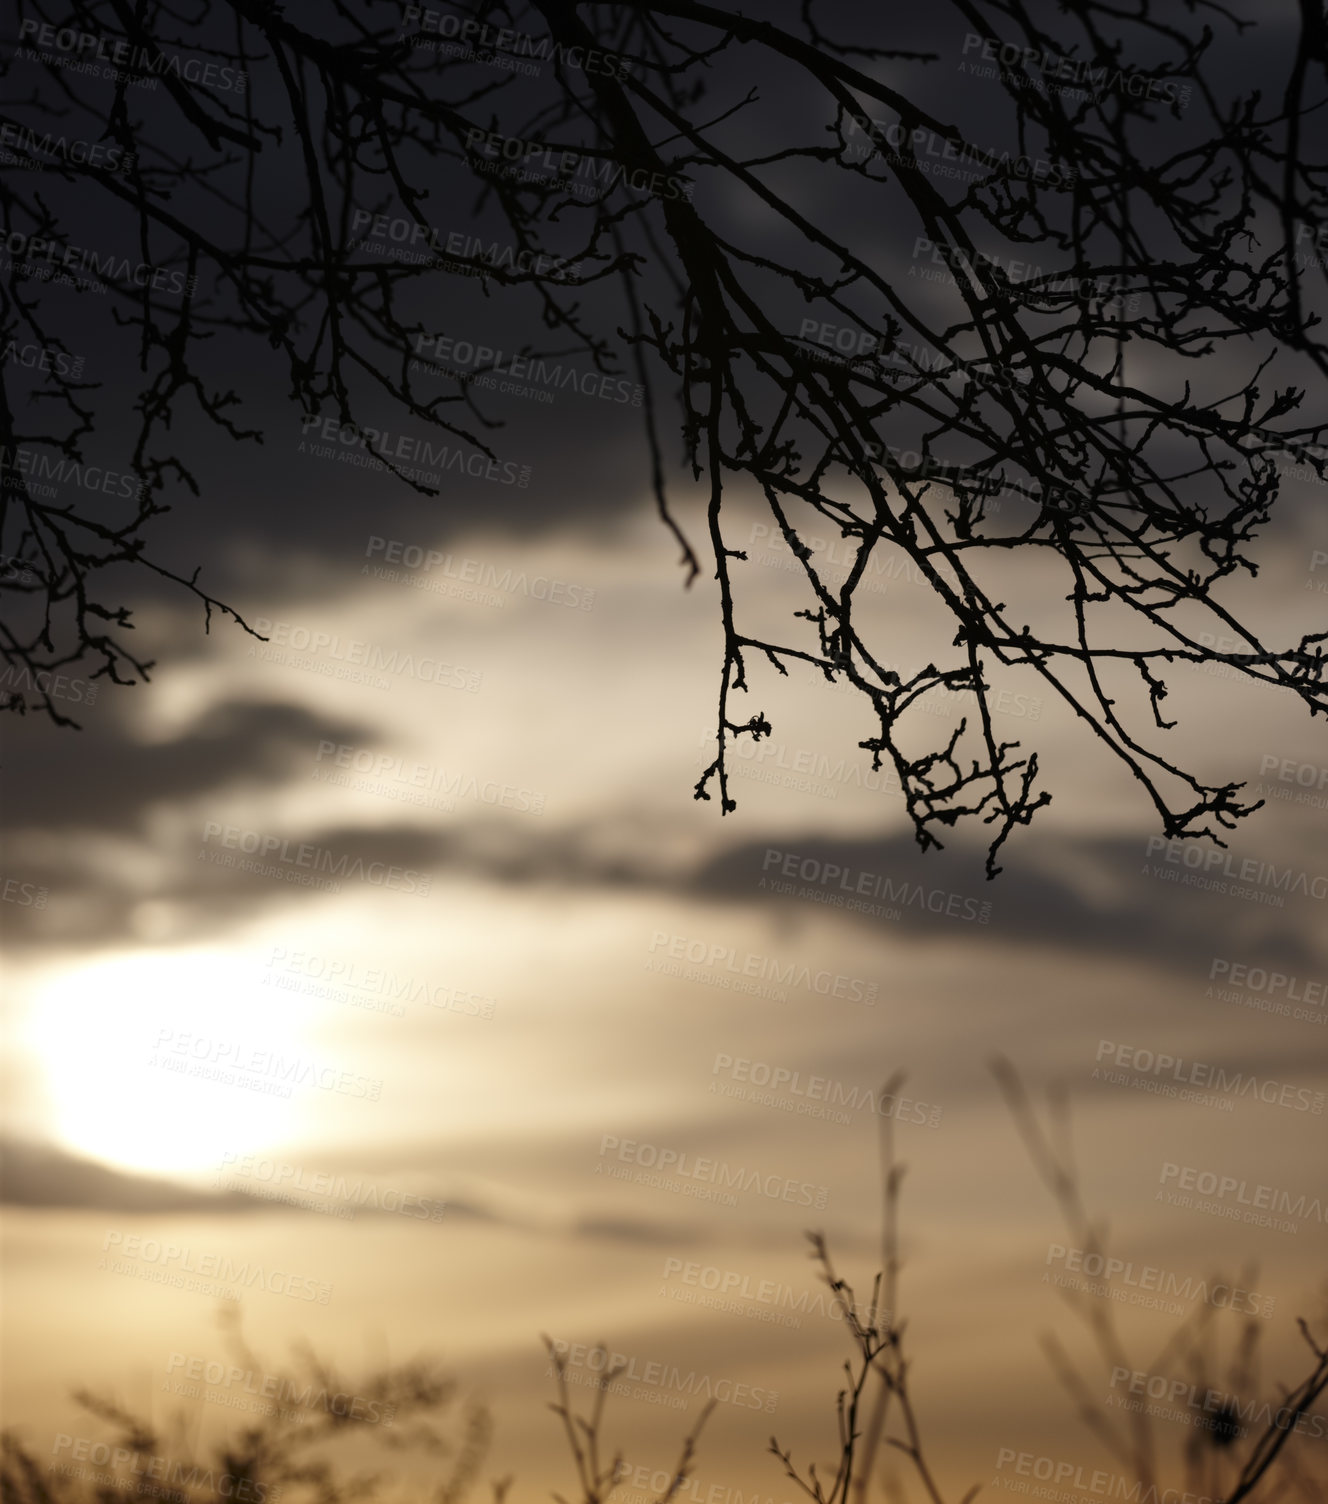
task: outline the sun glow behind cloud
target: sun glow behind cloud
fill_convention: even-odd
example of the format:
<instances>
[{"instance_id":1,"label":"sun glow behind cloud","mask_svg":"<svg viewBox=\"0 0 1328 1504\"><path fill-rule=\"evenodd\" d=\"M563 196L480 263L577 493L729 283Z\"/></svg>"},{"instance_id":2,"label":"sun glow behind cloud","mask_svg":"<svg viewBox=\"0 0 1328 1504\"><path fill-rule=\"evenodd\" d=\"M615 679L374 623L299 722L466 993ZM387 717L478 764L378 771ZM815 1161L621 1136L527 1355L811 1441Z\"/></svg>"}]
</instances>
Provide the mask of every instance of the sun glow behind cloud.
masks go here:
<instances>
[{"instance_id":1,"label":"sun glow behind cloud","mask_svg":"<svg viewBox=\"0 0 1328 1504\"><path fill-rule=\"evenodd\" d=\"M52 1133L64 1147L119 1168L170 1174L207 1172L220 1162L223 1151L251 1152L289 1133L300 1111L300 1089L282 1081L282 1072L291 1061L317 1063L305 1030L313 1009L282 998L279 1008L251 970L220 951L115 954L46 980L30 1011L25 1042L36 1055L43 1078Z\"/></svg>"}]
</instances>

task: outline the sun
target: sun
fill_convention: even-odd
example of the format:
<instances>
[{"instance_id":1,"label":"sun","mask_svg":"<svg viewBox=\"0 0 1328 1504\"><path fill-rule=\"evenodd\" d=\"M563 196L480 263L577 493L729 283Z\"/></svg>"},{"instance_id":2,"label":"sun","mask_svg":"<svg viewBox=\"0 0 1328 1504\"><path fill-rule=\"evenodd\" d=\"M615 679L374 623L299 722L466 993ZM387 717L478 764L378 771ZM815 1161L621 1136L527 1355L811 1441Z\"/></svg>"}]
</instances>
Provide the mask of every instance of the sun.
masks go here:
<instances>
[{"instance_id":1,"label":"sun","mask_svg":"<svg viewBox=\"0 0 1328 1504\"><path fill-rule=\"evenodd\" d=\"M267 1052L291 1057L310 1053L304 1040L310 1016L309 1004L261 982L261 968L242 957L205 950L116 954L51 979L35 997L26 1032L44 1078L52 1136L70 1151L122 1169L165 1174L203 1175L219 1167L225 1154L251 1153L289 1136L300 1115L299 1090L285 1097L279 1082L249 1068Z\"/></svg>"}]
</instances>

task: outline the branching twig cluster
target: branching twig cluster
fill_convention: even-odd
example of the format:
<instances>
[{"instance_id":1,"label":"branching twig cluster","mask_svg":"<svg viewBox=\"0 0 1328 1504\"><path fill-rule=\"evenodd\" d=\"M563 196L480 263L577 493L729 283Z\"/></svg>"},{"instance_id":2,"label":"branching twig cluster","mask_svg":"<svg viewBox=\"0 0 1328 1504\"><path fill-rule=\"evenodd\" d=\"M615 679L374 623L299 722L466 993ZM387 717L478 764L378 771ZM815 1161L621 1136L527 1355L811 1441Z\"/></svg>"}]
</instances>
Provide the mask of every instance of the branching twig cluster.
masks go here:
<instances>
[{"instance_id":1,"label":"branching twig cluster","mask_svg":"<svg viewBox=\"0 0 1328 1504\"><path fill-rule=\"evenodd\" d=\"M1000 63L983 93L980 127L953 124L898 83L939 65L937 54L892 47L888 19L873 13L867 39L833 39L813 0L782 22L703 2L485 4L431 38L389 0L332 0L313 11L260 0L20 0L22 42L3 116L21 165L0 184L8 262L0 296L5 347L42 350L40 379L8 360L0 373L4 586L19 604L3 635L11 702L67 720L43 675L75 666L119 682L144 676L116 565L152 570L199 596L206 615L228 608L147 548L148 525L181 494L222 506L209 446L271 432L232 374L256 349L298 413L331 422L381 470L430 495L447 484L389 440L425 436L494 459L507 441L477 369L452 369L418 357L443 301L500 296L532 336L521 352L613 372L628 357L643 388L650 483L688 574L716 574L723 641L715 756L694 791L732 810L726 763L734 738L768 734L770 719L734 708L762 666L785 676L791 663L855 687L872 718L862 748L895 773L921 846L969 817L989 826L989 874L1007 837L1046 803L1036 752L1002 735L991 694L1001 674L1037 678L1141 783L1165 835L1219 840L1250 810L1236 782L1207 783L1159 749L1170 673L1211 663L1325 711L1324 632L1274 644L1229 599L1274 511L1287 457L1328 478L1321 404L1305 397L1328 369L1317 309L1328 178L1317 121L1327 85L1324 19L1303 5L1273 88L1231 93L1209 53L1248 24L1213 4L1186 5L1187 31L1164 6L1085 0L1052 19L1019 0L950 0L948 19ZM861 587L884 554L907 565L951 627L950 655L902 672L892 666L901 622L872 611ZM754 571L732 521L734 500L759 502L802 572L803 597L785 631L758 628L744 602ZM688 459L709 488L703 547L670 508L664 407L676 392ZM1037 563L1056 582L1054 611L1004 599L1011 561ZM962 694L970 710L939 746L911 712L934 689ZM126 484L109 497L67 477L115 434ZM132 60L106 89L73 70L82 42L120 46ZM794 331L808 313L848 335L856 357L840 360ZM103 319L111 372L78 374L79 339ZM50 135L104 144L114 168L51 154ZM809 545L818 532L841 541L851 560L841 579ZM186 63L226 70L229 87L192 83Z\"/></svg>"},{"instance_id":2,"label":"branching twig cluster","mask_svg":"<svg viewBox=\"0 0 1328 1504\"><path fill-rule=\"evenodd\" d=\"M833 1476L821 1475L813 1462L801 1470L774 1438L769 1446L789 1477L814 1504L866 1504L883 1446L902 1454L929 1504L945 1504L926 1457L918 1415L909 1391L910 1362L904 1352L905 1322L896 1316L900 1267L897 1232L903 1167L895 1159L891 1123L883 1119L881 1130L883 1231L882 1262L866 1312L860 1312L851 1285L837 1273L822 1235L811 1234L812 1252L827 1283L847 1306L846 1328L856 1350L836 1399L838 1459ZM1282 1390L1259 1426L1243 1427L1235 1404L1218 1412L1211 1426L1193 1431L1181 1457L1190 1495L1236 1504L1253 1496L1294 1497L1315 1504L1323 1497L1289 1442L1328 1387L1328 1353L1302 1318L1297 1324L1312 1359L1301 1383ZM1051 1130L1042 1126L1018 1077L1007 1061L993 1064L997 1079L1033 1163L1062 1211L1069 1234L1086 1255L1106 1256L1105 1230L1084 1210L1073 1156L1068 1110L1063 1094L1053 1093ZM1164 1484L1153 1421L1145 1406L1118 1415L1095 1400L1091 1385L1055 1339L1046 1340L1047 1352L1082 1421L1124 1468L1122 1476L1146 1498L1157 1497ZM1183 1321L1144 1371L1151 1375L1185 1374L1201 1392L1209 1392L1215 1372L1215 1309L1206 1305L1198 1316ZM1067 1287L1060 1292L1088 1327L1107 1373L1139 1373L1117 1328L1113 1303ZM1226 1377L1228 1395L1245 1399L1249 1414L1259 1413L1257 1368L1258 1320L1251 1317L1242 1329ZM969 1504L982 1487L978 1483L964 1493L960 1504ZM904 1078L896 1075L882 1090L897 1093Z\"/></svg>"}]
</instances>

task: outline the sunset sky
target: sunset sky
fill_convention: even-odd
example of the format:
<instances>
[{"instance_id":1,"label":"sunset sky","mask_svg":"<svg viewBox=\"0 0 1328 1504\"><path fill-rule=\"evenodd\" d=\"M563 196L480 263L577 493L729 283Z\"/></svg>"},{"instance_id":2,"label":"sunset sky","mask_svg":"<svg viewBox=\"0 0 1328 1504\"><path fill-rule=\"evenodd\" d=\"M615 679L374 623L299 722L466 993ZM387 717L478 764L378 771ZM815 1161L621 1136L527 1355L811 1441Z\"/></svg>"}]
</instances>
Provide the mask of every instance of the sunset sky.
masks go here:
<instances>
[{"instance_id":1,"label":"sunset sky","mask_svg":"<svg viewBox=\"0 0 1328 1504\"><path fill-rule=\"evenodd\" d=\"M150 1283L156 1270L217 1254L332 1287L327 1306L257 1288L242 1298L247 1334L269 1356L304 1335L349 1365L436 1349L495 1410L495 1460L530 1498L561 1477L539 1332L778 1392L774 1416L727 1403L713 1420L698 1477L784 1498L766 1436L825 1452L844 1332L817 1297L802 1230L818 1226L864 1288L875 1263L877 1201L872 1089L906 1069L896 1140L906 1164L904 1291L924 1412L947 1483L978 1481L1003 1447L1099 1460L1054 1392L1037 1333L1074 1328L1044 1276L1062 1232L986 1070L993 1053L1010 1056L1033 1088L1063 1081L1073 1101L1085 1194L1124 1257L1198 1279L1256 1264L1249 1287L1277 1301L1264 1332L1272 1375L1296 1362L1293 1316L1319 1312L1323 1222L1302 1218L1295 1233L1212 1218L1159 1200L1168 1164L1319 1196L1324 1124L1323 899L1288 893L1282 906L1214 897L1158 875L1190 871L1150 846L1147 814L1049 705L1036 727L1057 781L1057 800L992 885L971 847L918 859L888 791L862 786L868 757L839 759L855 723L841 696L794 682L758 702L778 727L765 767L808 788L741 776L736 816L691 801L707 707L711 624L704 592L681 592L669 548L641 503L634 518L520 538L494 531L411 532L424 545L595 591L590 611L504 594L499 608L365 579L355 558L312 561L270 611L335 633L448 652L484 674L478 693L395 678L386 692L259 660L233 627L201 639L188 615L161 605L146 622L163 658L150 688L100 694L78 735L29 724L13 751L31 797L9 803L11 875L46 890L44 906L13 904L15 1003L6 1093L12 1135L60 1152L20 1182L8 1216L7 1411L39 1434L70 1426L69 1387L94 1382L156 1409L171 1354L218 1355L214 1299ZM215 825L378 858L432 876L427 896L351 880L331 894L213 863ZM1295 718L1195 676L1187 708L1195 748L1257 783L1263 756L1315 764L1314 744ZM1287 1105L1196 1106L1102 1080L1119 1048L1164 1052L1305 1090ZM906 904L899 920L874 920L765 888L789 855L945 894L949 915ZM1322 813L1274 778L1274 795L1231 851L1320 877ZM761 1175L731 1206L630 1179L664 1150ZM733 1276L811 1292L796 1329L759 1319L773 1301L749 1295L743 1315L688 1305L685 1292ZM687 1412L623 1398L614 1422L628 1457L667 1466ZM408 1211L340 1217L252 1203L279 1178L331 1211L365 1182ZM375 780L397 799L329 783L327 743L399 760ZM283 1097L185 1074L254 1055L259 1087L297 1059L304 1084ZM1272 567L1288 617L1314 603L1305 547L1292 542ZM1218 995L1222 964L1275 967L1295 983ZM84 1173L88 1163L217 1195L137 1202L138 1181ZM118 1276L103 1261L134 1237L180 1246L179 1258L141 1254ZM1124 1310L1144 1368L1170 1317ZM415 807L400 796L435 780L461 791L452 808ZM483 802L490 783L541 796L542 813ZM766 1106L760 1088L777 1068L800 1073L800 1093ZM1262 1011L1299 990L1301 1018ZM906 579L881 598L906 610Z\"/></svg>"},{"instance_id":2,"label":"sunset sky","mask_svg":"<svg viewBox=\"0 0 1328 1504\"><path fill-rule=\"evenodd\" d=\"M635 1467L666 1469L701 1403L660 1376L675 1370L729 1396L710 1421L695 1470L703 1504L797 1498L767 1446L772 1433L801 1460L834 1461L834 1395L851 1345L807 1254L806 1230L824 1230L842 1273L865 1292L879 1261L881 1083L908 1073L888 1111L904 1164L902 1310L929 1459L948 1496L1013 1487L1013 1453L1122 1470L1076 1415L1041 1346L1057 1333L1101 1402L1123 1396L1062 1296L1076 1254L1002 1099L990 1061L1008 1057L1033 1093L1067 1092L1083 1196L1140 1293L1159 1269L1190 1289L1236 1286L1259 1318L1263 1393L1302 1376L1297 1319L1328 1320L1323 1172L1328 1082L1328 748L1300 705L1214 666L1174 665L1165 746L1208 779L1241 779L1267 804L1217 849L1164 842L1141 791L1031 673L1001 683L1000 735L1036 747L1053 803L1005 846L1001 877L986 881L981 828L920 855L891 780L871 770L868 706L811 676L755 664L741 713L765 712L774 735L736 758L733 815L691 795L710 754L721 647L713 580L685 589L675 544L656 518L635 408L574 392L502 407L528 486L452 478L434 499L320 453L269 369L255 369L245 394L274 411L265 445L222 449L203 499L184 499L158 525L163 549L270 638L264 644L163 585L128 584L151 683L69 691L80 732L29 717L8 727L4 916L11 949L6 1062L4 1413L44 1458L62 1433L93 1436L70 1391L90 1387L163 1418L188 1360L230 1361L218 1323L227 1267L263 1271L238 1301L246 1338L272 1367L304 1338L348 1371L434 1353L497 1422L483 1478L514 1472L517 1504L574 1486L540 1338L610 1348L632 1360L634 1391L609 1402L609 1438ZM1328 582L1320 486L1288 477L1284 514L1231 596L1278 641L1321 628ZM916 668L947 649L954 629L897 559L858 598L893 663ZM727 522L751 619L784 620L801 605L793 562L739 477ZM1116 1310L1134 1370L1149 1373L1192 1298L1158 1311L1125 1296ZM1009 558L994 578L1034 621L1063 609L1065 585L1052 569ZM450 279L441 327L499 344L507 329L466 278ZM240 1420L219 1384L187 1403L204 1436ZM703 536L705 492L677 465L677 514L690 535ZM1268 1226L1242 1215L1260 1186L1306 1209ZM1308 1476L1328 1477L1328 1420L1299 1445ZM1218 1295L1209 1310L1225 1358L1241 1329ZM961 707L932 698L928 735L958 723ZM1178 1459L1192 1432L1161 1421L1163 1455ZM427 1464L397 1459L404 1489L428 1480ZM393 666L365 674L366 643Z\"/></svg>"}]
</instances>

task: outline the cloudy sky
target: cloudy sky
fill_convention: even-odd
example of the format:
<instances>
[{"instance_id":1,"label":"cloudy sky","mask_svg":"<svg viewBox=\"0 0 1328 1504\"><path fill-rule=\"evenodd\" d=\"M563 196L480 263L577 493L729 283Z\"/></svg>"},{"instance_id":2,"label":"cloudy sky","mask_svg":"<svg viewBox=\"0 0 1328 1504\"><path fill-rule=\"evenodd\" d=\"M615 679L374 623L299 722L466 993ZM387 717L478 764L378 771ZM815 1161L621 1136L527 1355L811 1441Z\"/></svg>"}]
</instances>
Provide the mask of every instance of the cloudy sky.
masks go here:
<instances>
[{"instance_id":1,"label":"cloudy sky","mask_svg":"<svg viewBox=\"0 0 1328 1504\"><path fill-rule=\"evenodd\" d=\"M1214 856L1162 842L1139 791L1034 680L1009 682L1000 731L1037 747L1054 802L1008 846L1001 878L986 882L976 835L921 857L890 781L870 772L867 707L821 681L755 669L749 701L775 732L736 761L734 815L691 797L708 754L720 648L713 583L684 590L674 544L657 520L632 406L566 392L504 408L529 488L466 479L432 500L313 451L296 410L274 418L263 449L229 451L204 495L161 521L162 546L269 636L264 644L166 589L136 587L136 645L157 662L149 684L85 693L76 733L29 718L9 729L4 876L11 979L6 1062L6 1411L43 1454L62 1431L89 1434L69 1391L90 1385L163 1416L184 1356L220 1361L226 1265L263 1271L238 1299L247 1337L273 1365L301 1338L352 1370L436 1352L497 1421L488 1473L515 1472L522 1502L571 1483L539 1334L626 1354L638 1375L693 1374L724 1393L695 1469L703 1486L793 1498L767 1443L772 1432L802 1460L834 1458L833 1396L850 1346L807 1257L806 1229L823 1229L847 1278L868 1288L878 1252L880 1083L908 1073L887 1109L904 1163L902 1296L919 1411L943 1487L1009 1481L1008 1451L1115 1467L1062 1390L1039 1343L1052 1331L1085 1363L1092 1398L1121 1398L1055 1281L1085 1276L990 1073L1007 1056L1034 1092L1067 1091L1084 1199L1132 1271L1159 1267L1190 1289L1239 1286L1264 1345L1261 1394L1300 1376L1296 1315L1324 1319L1322 1170L1328 1065L1328 867L1323 854L1328 748L1298 706L1211 667L1174 670L1169 745L1204 775L1247 780L1268 803ZM1287 481L1288 508L1243 599L1272 638L1288 639L1323 622L1321 487ZM633 1465L667 1467L700 1402L654 1376L612 1402L611 1434ZM793 564L739 484L731 502L744 599L756 619L799 608ZM909 572L883 570L863 605L901 665L925 664L949 636ZM1149 1372L1179 1320L1206 1316L1202 1298L1154 1310L1126 1296L1116 1311L1133 1369ZM1034 615L1064 594L1050 569L1012 563L1000 583ZM503 336L459 277L447 326L471 338ZM1269 1226L1241 1216L1260 1185L1306 1209ZM205 1432L235 1419L224 1384L189 1401ZM699 537L705 498L679 474L678 515ZM396 655L384 673L351 673L366 642ZM1328 1428L1302 1443L1305 1470L1324 1477ZM1224 1358L1242 1323L1208 1306ZM963 712L933 696L922 713L944 730ZM1191 1431L1160 1421L1162 1450L1177 1457ZM259 401L281 373L254 374Z\"/></svg>"}]
</instances>

